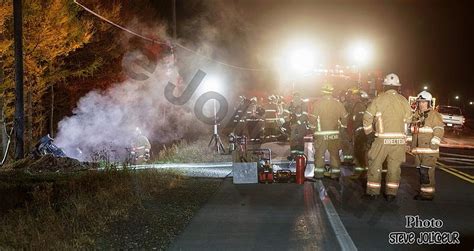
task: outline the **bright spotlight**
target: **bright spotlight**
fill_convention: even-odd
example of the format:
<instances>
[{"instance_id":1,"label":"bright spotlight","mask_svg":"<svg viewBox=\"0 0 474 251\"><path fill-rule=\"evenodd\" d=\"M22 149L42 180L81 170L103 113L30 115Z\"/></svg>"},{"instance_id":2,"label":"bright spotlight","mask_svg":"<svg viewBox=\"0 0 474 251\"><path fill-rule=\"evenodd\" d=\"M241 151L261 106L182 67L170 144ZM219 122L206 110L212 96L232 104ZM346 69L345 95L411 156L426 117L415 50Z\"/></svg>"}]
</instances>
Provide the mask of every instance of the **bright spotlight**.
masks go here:
<instances>
[{"instance_id":1,"label":"bright spotlight","mask_svg":"<svg viewBox=\"0 0 474 251\"><path fill-rule=\"evenodd\" d=\"M350 47L349 51L349 55L351 62L356 63L358 67L366 65L372 61L373 57L373 50L372 46L368 43L363 41L360 41L355 43Z\"/></svg>"},{"instance_id":2,"label":"bright spotlight","mask_svg":"<svg viewBox=\"0 0 474 251\"><path fill-rule=\"evenodd\" d=\"M428 86L424 86L423 88L424 90L428 90Z\"/></svg>"},{"instance_id":3,"label":"bright spotlight","mask_svg":"<svg viewBox=\"0 0 474 251\"><path fill-rule=\"evenodd\" d=\"M221 75L206 75L202 82L200 87L201 91L199 93L201 94L212 91L220 94L226 96L225 80L223 79ZM220 103L215 101L217 100L216 99L212 99L207 101L204 105L203 110L204 114L208 117L215 117L217 113L217 112L220 108Z\"/></svg>"},{"instance_id":4,"label":"bright spotlight","mask_svg":"<svg viewBox=\"0 0 474 251\"><path fill-rule=\"evenodd\" d=\"M222 79L214 75L209 75L204 78L203 85L205 91L212 91L220 93L223 93L224 91L224 87Z\"/></svg>"},{"instance_id":5,"label":"bright spotlight","mask_svg":"<svg viewBox=\"0 0 474 251\"><path fill-rule=\"evenodd\" d=\"M294 73L304 74L314 70L315 64L315 56L313 51L307 48L301 48L294 50L289 56L289 62L291 69Z\"/></svg>"},{"instance_id":6,"label":"bright spotlight","mask_svg":"<svg viewBox=\"0 0 474 251\"><path fill-rule=\"evenodd\" d=\"M458 100L459 100L459 96L455 96L455 99Z\"/></svg>"}]
</instances>

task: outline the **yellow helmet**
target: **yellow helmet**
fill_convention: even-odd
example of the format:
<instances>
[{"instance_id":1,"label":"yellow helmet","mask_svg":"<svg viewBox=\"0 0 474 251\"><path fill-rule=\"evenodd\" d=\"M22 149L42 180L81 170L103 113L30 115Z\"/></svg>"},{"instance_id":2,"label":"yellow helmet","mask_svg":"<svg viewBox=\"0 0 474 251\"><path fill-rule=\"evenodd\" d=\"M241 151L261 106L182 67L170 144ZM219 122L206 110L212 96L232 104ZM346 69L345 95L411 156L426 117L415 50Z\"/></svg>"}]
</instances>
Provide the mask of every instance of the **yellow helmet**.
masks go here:
<instances>
[{"instance_id":1,"label":"yellow helmet","mask_svg":"<svg viewBox=\"0 0 474 251\"><path fill-rule=\"evenodd\" d=\"M331 84L327 83L323 85L321 89L321 92L324 94L332 94L334 90L334 88Z\"/></svg>"},{"instance_id":2,"label":"yellow helmet","mask_svg":"<svg viewBox=\"0 0 474 251\"><path fill-rule=\"evenodd\" d=\"M359 94L360 92L360 90L356 87L351 87L353 88L349 88L348 91L349 91L353 94L356 95L354 94Z\"/></svg>"}]
</instances>

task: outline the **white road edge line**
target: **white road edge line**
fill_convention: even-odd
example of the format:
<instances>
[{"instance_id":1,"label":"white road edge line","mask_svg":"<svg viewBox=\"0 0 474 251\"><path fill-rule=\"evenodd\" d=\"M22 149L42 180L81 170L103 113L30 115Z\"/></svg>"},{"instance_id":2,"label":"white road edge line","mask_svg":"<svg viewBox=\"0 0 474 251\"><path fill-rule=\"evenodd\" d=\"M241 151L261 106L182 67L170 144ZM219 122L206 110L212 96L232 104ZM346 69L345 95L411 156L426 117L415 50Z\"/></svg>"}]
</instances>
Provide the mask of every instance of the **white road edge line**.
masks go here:
<instances>
[{"instance_id":1,"label":"white road edge line","mask_svg":"<svg viewBox=\"0 0 474 251\"><path fill-rule=\"evenodd\" d=\"M330 223L335 233L337 239L342 251L352 251L358 250L349 234L348 233L339 216L331 200L327 194L326 189L321 180L316 180L314 185L317 190L319 194L319 198L322 202L326 213Z\"/></svg>"}]
</instances>

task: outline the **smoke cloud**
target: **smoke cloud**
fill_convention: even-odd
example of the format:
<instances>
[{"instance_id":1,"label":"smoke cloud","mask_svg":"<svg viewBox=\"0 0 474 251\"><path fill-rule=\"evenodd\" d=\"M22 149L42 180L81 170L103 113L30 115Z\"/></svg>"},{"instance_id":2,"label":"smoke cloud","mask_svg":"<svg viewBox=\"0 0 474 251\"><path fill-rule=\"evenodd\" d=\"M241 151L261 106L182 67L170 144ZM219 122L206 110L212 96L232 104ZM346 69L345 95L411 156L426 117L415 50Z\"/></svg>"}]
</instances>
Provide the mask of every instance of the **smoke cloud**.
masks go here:
<instances>
[{"instance_id":1,"label":"smoke cloud","mask_svg":"<svg viewBox=\"0 0 474 251\"><path fill-rule=\"evenodd\" d=\"M156 69L147 80L141 81L130 79L118 84L105 91L91 91L78 102L77 107L73 112L73 116L66 118L59 122L59 128L57 137L55 141L58 146L64 149L69 156L83 160L88 159L93 152L107 148L114 149L121 158L125 151L125 147L129 147L135 135L137 128L152 141L156 142L165 143L182 138L187 133L202 129L194 120L193 111L189 105L177 106L173 105L166 100L163 93L164 88L169 81L175 83L177 78L175 66L166 62L172 61L171 55L158 62ZM130 61L144 56L137 50L126 54L123 60L124 66L134 65ZM83 153L79 154L78 149Z\"/></svg>"},{"instance_id":2,"label":"smoke cloud","mask_svg":"<svg viewBox=\"0 0 474 251\"><path fill-rule=\"evenodd\" d=\"M110 157L120 160L124 159L126 152L125 148L129 147L136 134L136 128L140 129L143 134L149 138L151 142L165 143L203 133L209 134L211 128L198 120L192 111L196 99L203 93L211 90L206 84L206 78L217 76L221 78L222 90L215 90L232 100L232 95L239 96L236 92L230 94L231 89L236 90L246 77L245 73L232 71L203 57L179 48L175 48L174 53L164 52L158 58L152 58L130 41L134 39L130 34L124 33L124 38L121 42L126 52L122 61L123 69L128 72L129 79L117 84L105 91L93 90L80 99L71 116L63 119L59 122L57 136L54 142L65 151L68 156L83 160L90 160L91 154L104 149L111 150L116 154ZM229 62L235 62L230 54L225 50L226 44L221 41L232 42L236 36L234 26L242 27L242 23L236 15L229 18L230 13L236 13L225 9L224 5L215 5L217 9L211 9L196 18L189 20L182 24L182 32L192 31L199 36L193 38L185 37L178 42L196 50L199 54ZM164 90L168 82L179 85L180 82L182 89L174 90L177 97L199 68L208 74L199 88L189 101L181 106L172 104L164 97ZM159 38L163 41L169 41L166 32L166 26L162 25L151 29L134 19L127 27L143 34L155 34L154 39ZM204 114L209 115L212 108L208 105ZM214 13L221 13L220 20L216 20ZM220 32L230 31L227 35ZM213 16L213 20L208 19Z\"/></svg>"}]
</instances>

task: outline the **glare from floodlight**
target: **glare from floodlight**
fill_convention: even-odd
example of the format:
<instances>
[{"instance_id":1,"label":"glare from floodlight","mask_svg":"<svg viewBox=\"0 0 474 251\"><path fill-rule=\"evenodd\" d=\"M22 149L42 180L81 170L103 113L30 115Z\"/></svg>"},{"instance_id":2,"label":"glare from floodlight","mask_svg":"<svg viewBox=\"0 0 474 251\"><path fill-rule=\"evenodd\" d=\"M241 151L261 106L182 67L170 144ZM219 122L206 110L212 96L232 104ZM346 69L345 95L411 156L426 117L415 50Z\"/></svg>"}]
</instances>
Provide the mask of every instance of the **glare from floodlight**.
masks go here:
<instances>
[{"instance_id":1,"label":"glare from floodlight","mask_svg":"<svg viewBox=\"0 0 474 251\"><path fill-rule=\"evenodd\" d=\"M224 92L224 87L222 79L214 75L209 75L205 77L203 81L203 86L206 92L208 91L212 91L220 93Z\"/></svg>"},{"instance_id":2,"label":"glare from floodlight","mask_svg":"<svg viewBox=\"0 0 474 251\"><path fill-rule=\"evenodd\" d=\"M315 66L315 56L313 51L307 48L301 48L292 52L289 56L289 61L291 69L294 73L302 74L307 73L313 70Z\"/></svg>"},{"instance_id":3,"label":"glare from floodlight","mask_svg":"<svg viewBox=\"0 0 474 251\"><path fill-rule=\"evenodd\" d=\"M370 63L373 59L373 50L372 46L368 43L364 41L360 41L355 43L349 48L349 54L351 62L356 63L358 67L364 66Z\"/></svg>"},{"instance_id":4,"label":"glare from floodlight","mask_svg":"<svg viewBox=\"0 0 474 251\"><path fill-rule=\"evenodd\" d=\"M459 96L455 96L455 99L458 100L459 100Z\"/></svg>"},{"instance_id":5,"label":"glare from floodlight","mask_svg":"<svg viewBox=\"0 0 474 251\"><path fill-rule=\"evenodd\" d=\"M428 86L424 86L423 88L424 90L428 90Z\"/></svg>"},{"instance_id":6,"label":"glare from floodlight","mask_svg":"<svg viewBox=\"0 0 474 251\"><path fill-rule=\"evenodd\" d=\"M214 75L210 74L212 75L206 75L201 84L199 94L200 95L210 91L219 93L220 94L226 96L225 79L221 77L223 76L221 75ZM215 117L217 113L217 112L220 108L220 102L215 102L218 100L214 99L210 99L203 105L203 109L202 110L204 115L208 117Z\"/></svg>"},{"instance_id":7,"label":"glare from floodlight","mask_svg":"<svg viewBox=\"0 0 474 251\"><path fill-rule=\"evenodd\" d=\"M474 103L474 102L470 101L469 104L469 105L473 105Z\"/></svg>"}]
</instances>

